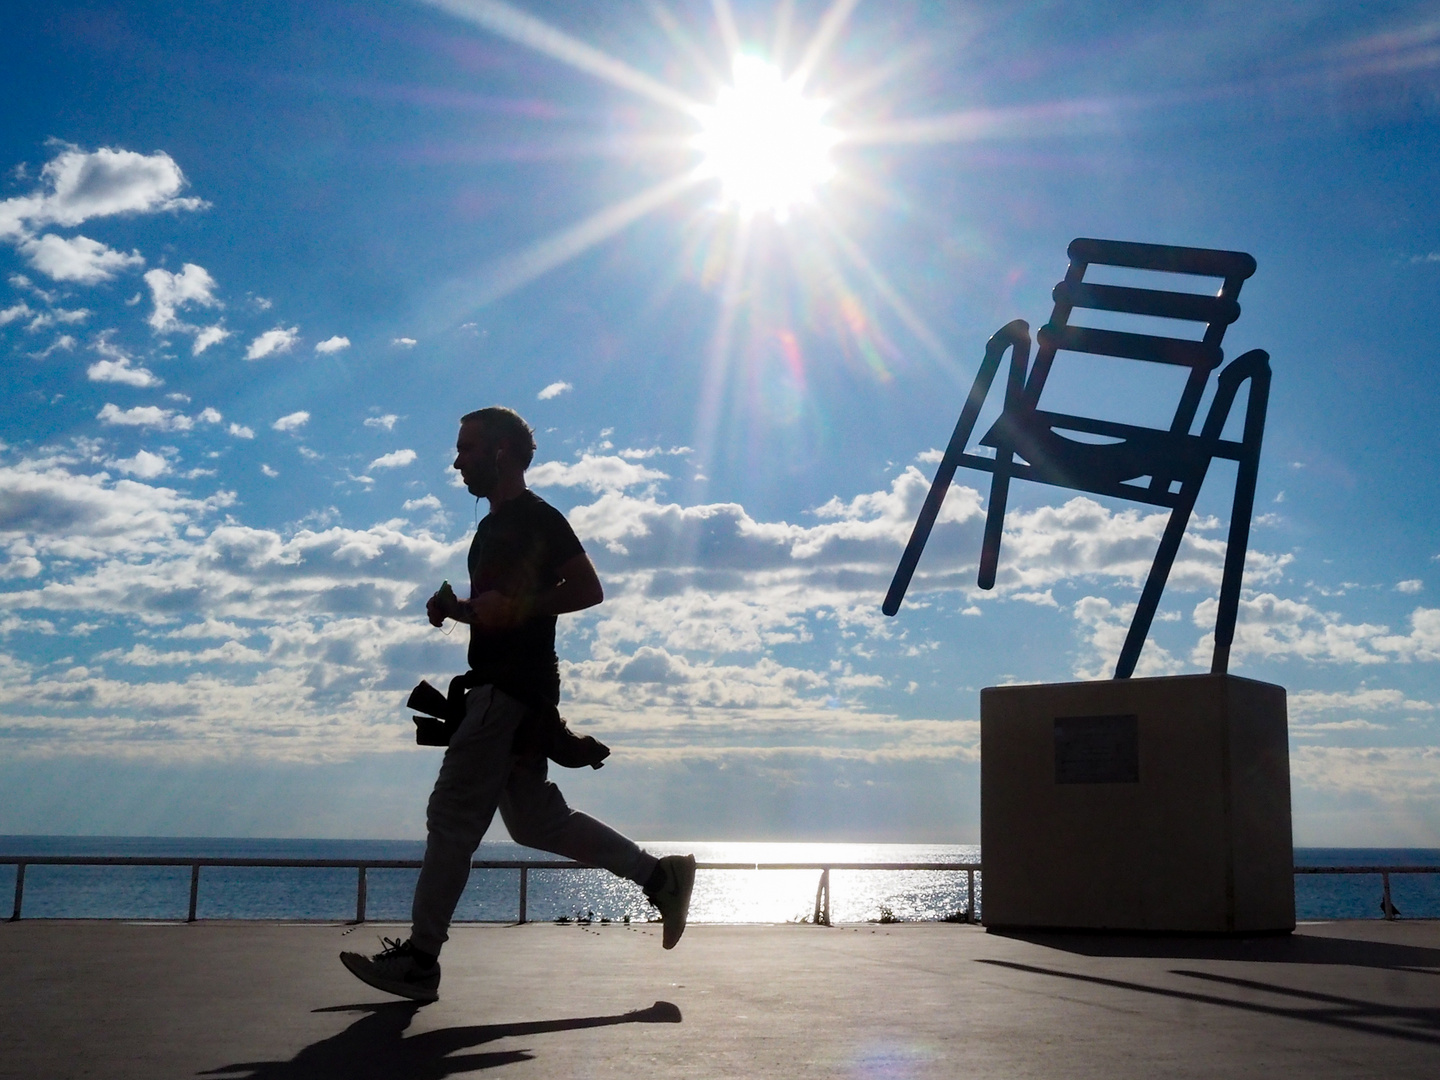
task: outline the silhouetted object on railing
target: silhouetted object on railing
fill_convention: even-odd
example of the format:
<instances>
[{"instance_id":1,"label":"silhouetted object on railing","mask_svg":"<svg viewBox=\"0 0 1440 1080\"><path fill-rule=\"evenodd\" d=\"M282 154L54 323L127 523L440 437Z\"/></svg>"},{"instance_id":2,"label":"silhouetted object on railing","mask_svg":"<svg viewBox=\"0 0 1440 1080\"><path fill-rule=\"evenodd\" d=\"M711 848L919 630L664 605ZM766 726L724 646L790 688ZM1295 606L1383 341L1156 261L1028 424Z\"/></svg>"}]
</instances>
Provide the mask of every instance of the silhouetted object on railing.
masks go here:
<instances>
[{"instance_id":1,"label":"silhouetted object on railing","mask_svg":"<svg viewBox=\"0 0 1440 1080\"><path fill-rule=\"evenodd\" d=\"M1211 373L1222 364L1221 341L1227 327L1239 317L1238 293L1257 265L1250 254L1080 238L1069 245L1070 264L1064 280L1055 287L1052 320L1038 331L1039 349L1031 365L1029 327L1022 319L1007 324L988 341L985 356L883 604L887 616L897 612L955 472L960 465L993 473L978 575L979 588L991 589L995 581L1009 482L1014 477L1173 509L1116 666L1115 679L1132 676L1194 504L1213 458L1239 462L1219 603L1211 673L1225 673L1234 633L1270 382L1269 354L1253 349L1224 367L1200 434L1191 431ZM1057 350L1190 367L1190 372L1168 431L1042 410L1040 399ZM1086 270L1093 265L1223 278L1217 296L1085 282ZM1205 323L1203 338L1193 340L1070 325L1076 308ZM1012 352L1002 414L978 444L995 449L992 458L965 450L1005 351ZM1250 382L1242 439L1238 443L1221 437L1240 385ZM1111 440L1099 444L1074 435Z\"/></svg>"}]
</instances>

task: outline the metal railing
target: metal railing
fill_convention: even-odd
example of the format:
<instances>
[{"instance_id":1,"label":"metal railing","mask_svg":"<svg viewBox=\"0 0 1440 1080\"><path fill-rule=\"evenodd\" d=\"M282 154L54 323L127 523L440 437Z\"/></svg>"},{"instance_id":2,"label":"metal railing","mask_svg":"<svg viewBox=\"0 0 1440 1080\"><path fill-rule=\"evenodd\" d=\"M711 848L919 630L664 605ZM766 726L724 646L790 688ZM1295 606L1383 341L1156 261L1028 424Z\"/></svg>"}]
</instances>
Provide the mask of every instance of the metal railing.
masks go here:
<instances>
[{"instance_id":1,"label":"metal railing","mask_svg":"<svg viewBox=\"0 0 1440 1080\"><path fill-rule=\"evenodd\" d=\"M421 860L114 856L0 856L0 865L16 865L13 913L9 921L21 919L27 866L181 866L191 868L187 922L196 922L200 875L202 867L247 868L306 868L355 869L357 873L355 924L366 922L367 872L372 869L420 869ZM981 863L957 862L844 863L836 862L697 862L697 870L726 871L757 871L761 870L820 871L813 915L814 924L829 926L831 922L830 871L944 871L967 873L967 901L963 922L976 923L976 874L984 871ZM1440 865L1297 866L1293 867L1296 875L1380 875L1382 882L1382 910L1387 921L1399 916L1391 900L1390 876L1396 874L1440 874ZM517 924L528 922L528 877L531 870L594 870L594 866L569 860L473 860L471 869L514 869L519 871L518 911Z\"/></svg>"},{"instance_id":2,"label":"metal railing","mask_svg":"<svg viewBox=\"0 0 1440 1080\"><path fill-rule=\"evenodd\" d=\"M16 874L13 912L9 921L21 920L26 868L30 866L100 866L189 867L191 871L187 922L196 922L201 867L355 869L357 873L355 924L366 922L367 872L372 869L420 869L421 860L122 856L0 856L0 865L16 865ZM830 925L830 870L889 871L933 870L967 872L967 905L963 921L976 922L975 876L982 868L980 863L938 862L869 863L807 862L697 862L697 870L730 871L785 870L795 871L821 871L812 921L820 925ZM528 922L528 877L531 870L594 870L600 868L570 860L472 860L471 869L519 869L518 915L516 923Z\"/></svg>"}]
</instances>

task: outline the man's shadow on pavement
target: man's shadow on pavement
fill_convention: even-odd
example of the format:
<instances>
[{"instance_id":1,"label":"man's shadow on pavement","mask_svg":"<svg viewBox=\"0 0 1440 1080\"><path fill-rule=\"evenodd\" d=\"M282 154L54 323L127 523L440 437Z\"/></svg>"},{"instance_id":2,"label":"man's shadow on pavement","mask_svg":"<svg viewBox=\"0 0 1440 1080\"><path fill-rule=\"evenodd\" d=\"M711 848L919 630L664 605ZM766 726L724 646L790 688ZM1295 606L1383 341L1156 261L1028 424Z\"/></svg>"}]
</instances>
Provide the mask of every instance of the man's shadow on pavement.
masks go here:
<instances>
[{"instance_id":1,"label":"man's shadow on pavement","mask_svg":"<svg viewBox=\"0 0 1440 1080\"><path fill-rule=\"evenodd\" d=\"M449 1076L533 1059L529 1050L497 1051L455 1055L460 1051L504 1038L633 1023L681 1023L681 1010L671 1002L657 1001L650 1007L618 1015L448 1028L408 1036L404 1035L420 1005L414 1002L394 1002L327 1007L314 1012L358 1012L366 1014L339 1034L304 1047L291 1060L236 1063L200 1073L229 1080L368 1080L440 1080Z\"/></svg>"}]
</instances>

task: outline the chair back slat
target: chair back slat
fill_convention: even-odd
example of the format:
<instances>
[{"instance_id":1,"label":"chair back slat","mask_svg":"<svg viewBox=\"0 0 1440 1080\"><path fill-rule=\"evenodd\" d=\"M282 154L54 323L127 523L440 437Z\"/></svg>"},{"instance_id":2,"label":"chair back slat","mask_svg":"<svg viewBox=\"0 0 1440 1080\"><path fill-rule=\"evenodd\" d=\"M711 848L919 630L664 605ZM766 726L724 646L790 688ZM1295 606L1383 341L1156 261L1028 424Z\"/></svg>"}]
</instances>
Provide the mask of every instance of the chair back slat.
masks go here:
<instances>
[{"instance_id":1,"label":"chair back slat","mask_svg":"<svg viewBox=\"0 0 1440 1080\"><path fill-rule=\"evenodd\" d=\"M1038 330L1037 337L1041 348L1047 352L1062 350L1187 366L1209 372L1220 365L1223 355L1220 347L1200 341L1170 338L1077 326L1057 326L1049 323Z\"/></svg>"},{"instance_id":2,"label":"chair back slat","mask_svg":"<svg viewBox=\"0 0 1440 1080\"><path fill-rule=\"evenodd\" d=\"M1170 292L1091 283L1072 284L1064 280L1054 288L1053 300L1075 307L1188 321L1228 325L1240 318L1239 304L1227 297Z\"/></svg>"},{"instance_id":3,"label":"chair back slat","mask_svg":"<svg viewBox=\"0 0 1440 1080\"><path fill-rule=\"evenodd\" d=\"M1247 253L1221 250L1192 248L1081 238L1076 238L1066 250L1072 262L1092 263L1137 269L1231 279L1242 281L1253 275L1256 265L1254 258Z\"/></svg>"}]
</instances>

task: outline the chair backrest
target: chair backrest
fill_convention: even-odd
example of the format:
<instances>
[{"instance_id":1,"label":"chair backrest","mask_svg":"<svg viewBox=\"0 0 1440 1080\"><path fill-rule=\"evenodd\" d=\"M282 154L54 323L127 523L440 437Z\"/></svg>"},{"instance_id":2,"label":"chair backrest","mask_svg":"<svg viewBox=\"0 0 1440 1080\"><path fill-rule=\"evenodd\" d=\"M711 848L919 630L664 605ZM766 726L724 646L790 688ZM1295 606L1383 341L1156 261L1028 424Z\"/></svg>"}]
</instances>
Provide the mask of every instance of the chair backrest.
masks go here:
<instances>
[{"instance_id":1,"label":"chair backrest","mask_svg":"<svg viewBox=\"0 0 1440 1080\"><path fill-rule=\"evenodd\" d=\"M1255 272L1256 262L1250 255L1238 252L1079 238L1068 246L1070 262L1064 279L1053 290L1055 305L1050 321L1038 331L1038 351L1025 384L1025 406L1036 409L1057 351L1068 351L1186 366L1191 369L1169 431L1180 434L1190 430L1211 372L1222 363L1221 341L1228 326L1240 316L1238 297L1243 282ZM1204 323L1204 335L1198 340L1070 325L1075 308ZM1096 266L1217 278L1223 281L1216 295L1086 282L1087 271Z\"/></svg>"}]
</instances>

